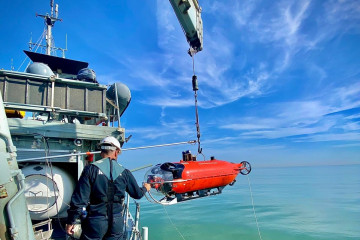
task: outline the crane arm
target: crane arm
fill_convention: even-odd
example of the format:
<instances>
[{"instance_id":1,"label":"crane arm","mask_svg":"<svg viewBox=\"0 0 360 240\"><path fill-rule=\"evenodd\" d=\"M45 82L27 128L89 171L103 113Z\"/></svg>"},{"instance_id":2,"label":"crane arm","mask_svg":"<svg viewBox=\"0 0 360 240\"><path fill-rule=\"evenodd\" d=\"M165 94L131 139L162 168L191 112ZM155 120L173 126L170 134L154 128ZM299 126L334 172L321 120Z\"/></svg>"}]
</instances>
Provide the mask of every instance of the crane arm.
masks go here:
<instances>
[{"instance_id":1,"label":"crane arm","mask_svg":"<svg viewBox=\"0 0 360 240\"><path fill-rule=\"evenodd\" d=\"M173 8L190 46L189 52L190 56L195 54L203 49L203 27L201 15L201 8L199 5L198 0L169 0Z\"/></svg>"}]
</instances>

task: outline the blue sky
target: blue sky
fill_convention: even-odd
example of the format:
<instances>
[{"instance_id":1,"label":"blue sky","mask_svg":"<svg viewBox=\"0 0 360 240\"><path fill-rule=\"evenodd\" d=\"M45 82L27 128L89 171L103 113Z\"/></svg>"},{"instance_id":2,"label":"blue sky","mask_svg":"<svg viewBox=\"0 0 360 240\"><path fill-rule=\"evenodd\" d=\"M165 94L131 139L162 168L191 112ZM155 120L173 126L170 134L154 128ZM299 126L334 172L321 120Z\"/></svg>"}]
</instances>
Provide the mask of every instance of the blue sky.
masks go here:
<instances>
[{"instance_id":1,"label":"blue sky","mask_svg":"<svg viewBox=\"0 0 360 240\"><path fill-rule=\"evenodd\" d=\"M220 159L236 162L247 160L255 166L274 166L360 163L360 3L356 1L247 1L201 1L204 30L204 50L195 56L195 67L200 89L198 94L202 146L206 159L213 155ZM54 30L55 44L59 47L65 47L65 34L69 35L67 58L87 61L96 72L99 83L108 84L118 81L125 83L132 91L132 102L122 118L122 126L132 138L124 147L132 147L186 141L196 139L194 100L191 84L192 70L192 59L187 55L188 45L169 2L164 0L138 1L79 1L59 0L61 22L57 22ZM22 49L27 49L30 36L36 41L43 31L43 20L34 16L36 12L42 14L49 12L49 0L28 1L3 1L0 11L1 47L0 68L11 69L11 58L16 71L26 57ZM180 160L182 151L189 149L196 154L197 146L184 145L172 147L124 152L123 157L124 164L135 165ZM27 60L20 70L24 71Z\"/></svg>"}]
</instances>

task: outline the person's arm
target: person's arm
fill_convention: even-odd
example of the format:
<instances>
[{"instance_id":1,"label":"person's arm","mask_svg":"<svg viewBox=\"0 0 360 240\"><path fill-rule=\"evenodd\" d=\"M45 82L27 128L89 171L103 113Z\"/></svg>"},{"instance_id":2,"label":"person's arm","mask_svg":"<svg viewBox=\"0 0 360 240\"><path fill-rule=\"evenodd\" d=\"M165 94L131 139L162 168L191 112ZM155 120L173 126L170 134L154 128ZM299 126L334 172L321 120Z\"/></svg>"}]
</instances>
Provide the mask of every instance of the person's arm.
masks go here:
<instances>
[{"instance_id":1,"label":"person's arm","mask_svg":"<svg viewBox=\"0 0 360 240\"><path fill-rule=\"evenodd\" d=\"M90 165L85 167L77 184L72 196L70 204L70 208L68 209L68 213L67 224L66 229L68 234L72 233L73 224L74 226L76 219L80 218L81 212L83 208L83 207L87 207L89 201L91 190L90 176L91 174L91 167Z\"/></svg>"},{"instance_id":2,"label":"person's arm","mask_svg":"<svg viewBox=\"0 0 360 240\"><path fill-rule=\"evenodd\" d=\"M127 183L126 192L128 192L131 197L135 199L139 199L143 197L146 192L150 190L150 184L145 184L144 187L139 187L134 177L131 172L127 169L126 168L124 172L125 174L127 179Z\"/></svg>"}]
</instances>

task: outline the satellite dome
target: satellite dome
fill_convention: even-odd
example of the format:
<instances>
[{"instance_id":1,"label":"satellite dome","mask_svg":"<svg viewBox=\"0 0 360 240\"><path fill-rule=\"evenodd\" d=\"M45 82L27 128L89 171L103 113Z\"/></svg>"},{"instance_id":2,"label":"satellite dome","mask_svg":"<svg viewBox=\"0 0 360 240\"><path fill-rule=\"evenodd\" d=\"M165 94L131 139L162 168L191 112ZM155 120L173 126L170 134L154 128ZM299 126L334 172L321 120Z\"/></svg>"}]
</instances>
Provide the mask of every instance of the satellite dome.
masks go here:
<instances>
[{"instance_id":1,"label":"satellite dome","mask_svg":"<svg viewBox=\"0 0 360 240\"><path fill-rule=\"evenodd\" d=\"M128 106L131 100L131 93L129 89L125 84L118 82L113 84L109 87L109 88L106 93L106 97L115 103L116 103L116 96L118 99L120 115L121 116Z\"/></svg>"},{"instance_id":2,"label":"satellite dome","mask_svg":"<svg viewBox=\"0 0 360 240\"><path fill-rule=\"evenodd\" d=\"M38 62L34 62L27 67L26 72L28 73L40 75L49 77L55 74L53 72L47 64L42 63Z\"/></svg>"},{"instance_id":3,"label":"satellite dome","mask_svg":"<svg viewBox=\"0 0 360 240\"><path fill-rule=\"evenodd\" d=\"M84 68L80 70L79 71L77 77L77 79L82 81L89 82L97 83L96 76L96 75L95 71L89 68Z\"/></svg>"}]
</instances>

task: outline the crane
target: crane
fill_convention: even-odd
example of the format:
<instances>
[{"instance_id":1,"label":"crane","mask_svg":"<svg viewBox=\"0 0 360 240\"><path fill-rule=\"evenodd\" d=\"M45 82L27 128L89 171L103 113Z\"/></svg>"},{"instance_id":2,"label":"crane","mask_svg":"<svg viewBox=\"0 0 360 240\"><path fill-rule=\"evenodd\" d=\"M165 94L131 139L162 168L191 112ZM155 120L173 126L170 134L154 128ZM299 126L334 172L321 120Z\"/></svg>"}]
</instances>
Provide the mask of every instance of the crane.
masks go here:
<instances>
[{"instance_id":1,"label":"crane","mask_svg":"<svg viewBox=\"0 0 360 240\"><path fill-rule=\"evenodd\" d=\"M199 5L198 0L169 0L177 17L180 24L185 35L186 39L190 46L189 53L192 56L203 49L203 26L202 22L201 13L202 9Z\"/></svg>"}]
</instances>

